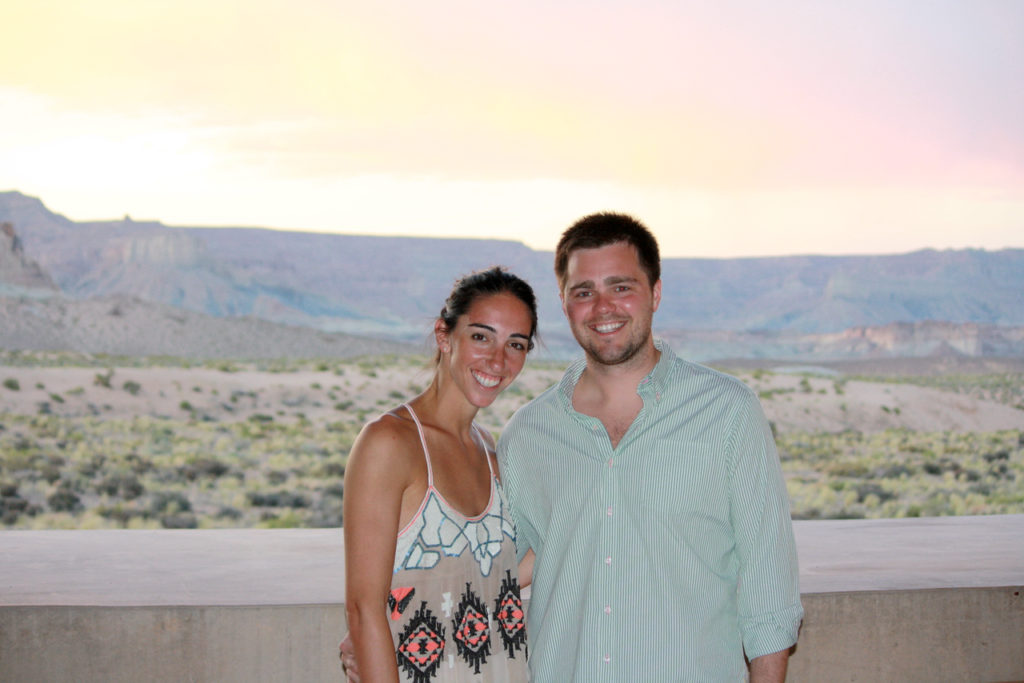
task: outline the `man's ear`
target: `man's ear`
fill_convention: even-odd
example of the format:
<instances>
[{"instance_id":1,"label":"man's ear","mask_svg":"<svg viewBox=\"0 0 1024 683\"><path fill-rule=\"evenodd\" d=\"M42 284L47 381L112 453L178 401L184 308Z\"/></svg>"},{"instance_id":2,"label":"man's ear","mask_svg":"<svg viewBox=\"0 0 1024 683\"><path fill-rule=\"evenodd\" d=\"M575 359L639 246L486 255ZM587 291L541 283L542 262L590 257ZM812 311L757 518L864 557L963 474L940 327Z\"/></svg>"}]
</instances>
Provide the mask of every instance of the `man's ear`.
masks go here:
<instances>
[{"instance_id":1,"label":"man's ear","mask_svg":"<svg viewBox=\"0 0 1024 683\"><path fill-rule=\"evenodd\" d=\"M655 282L652 288L653 306L653 311L657 311L660 303L662 288L662 282L660 278L657 282Z\"/></svg>"},{"instance_id":2,"label":"man's ear","mask_svg":"<svg viewBox=\"0 0 1024 683\"><path fill-rule=\"evenodd\" d=\"M451 348L449 331L443 320L439 318L435 322L434 328L435 340L438 348L441 353L446 353L450 352Z\"/></svg>"}]
</instances>

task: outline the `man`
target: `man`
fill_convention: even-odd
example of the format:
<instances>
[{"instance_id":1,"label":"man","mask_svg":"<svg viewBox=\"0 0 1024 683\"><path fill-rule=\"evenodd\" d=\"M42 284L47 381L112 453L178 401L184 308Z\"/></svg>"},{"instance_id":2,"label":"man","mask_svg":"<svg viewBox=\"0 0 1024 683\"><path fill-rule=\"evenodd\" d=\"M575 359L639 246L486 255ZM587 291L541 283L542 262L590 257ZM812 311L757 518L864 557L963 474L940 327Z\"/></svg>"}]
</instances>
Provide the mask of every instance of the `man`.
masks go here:
<instances>
[{"instance_id":1,"label":"man","mask_svg":"<svg viewBox=\"0 0 1024 683\"><path fill-rule=\"evenodd\" d=\"M652 338L652 318L661 301L660 258L656 239L640 222L624 214L600 213L584 217L563 233L554 257L564 314L586 357L570 365L561 381L512 416L497 445L502 482L515 520L520 555L531 549L536 553L527 623L531 677L541 683L572 681L743 681L749 675L753 683L782 682L803 612L799 597L797 563L786 491L771 432L754 392L734 378L676 357L667 345Z\"/></svg>"},{"instance_id":2,"label":"man","mask_svg":"<svg viewBox=\"0 0 1024 683\"><path fill-rule=\"evenodd\" d=\"M556 250L555 264L563 310L586 357L569 366L562 381L516 413L497 444L502 480L516 522L520 553L532 548L536 554L527 624L531 670L535 681L741 681L749 674L752 681L782 681L801 618L796 556L786 491L770 430L754 393L737 379L677 358L668 346L651 338L652 319L662 296L658 247L653 235L634 218L620 214L595 214L581 219L563 234Z\"/></svg>"}]
</instances>

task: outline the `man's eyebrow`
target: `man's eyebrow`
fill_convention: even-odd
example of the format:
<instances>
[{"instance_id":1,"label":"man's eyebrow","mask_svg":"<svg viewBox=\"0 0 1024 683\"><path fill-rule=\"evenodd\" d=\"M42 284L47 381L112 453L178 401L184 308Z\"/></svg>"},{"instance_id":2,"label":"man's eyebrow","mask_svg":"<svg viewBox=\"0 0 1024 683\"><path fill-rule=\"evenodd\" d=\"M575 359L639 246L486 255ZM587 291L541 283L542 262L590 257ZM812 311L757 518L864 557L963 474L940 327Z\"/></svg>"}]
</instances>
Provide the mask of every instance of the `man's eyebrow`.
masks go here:
<instances>
[{"instance_id":1,"label":"man's eyebrow","mask_svg":"<svg viewBox=\"0 0 1024 683\"><path fill-rule=\"evenodd\" d=\"M634 283L639 281L638 278L624 275L613 275L605 278L602 282L606 285L612 285L624 283ZM569 287L569 291L573 291L581 289L591 289L595 288L595 284L593 280L585 280Z\"/></svg>"},{"instance_id":2,"label":"man's eyebrow","mask_svg":"<svg viewBox=\"0 0 1024 683\"><path fill-rule=\"evenodd\" d=\"M591 279L574 284L569 287L569 291L572 291L580 289L590 289L594 288L594 283Z\"/></svg>"}]
</instances>

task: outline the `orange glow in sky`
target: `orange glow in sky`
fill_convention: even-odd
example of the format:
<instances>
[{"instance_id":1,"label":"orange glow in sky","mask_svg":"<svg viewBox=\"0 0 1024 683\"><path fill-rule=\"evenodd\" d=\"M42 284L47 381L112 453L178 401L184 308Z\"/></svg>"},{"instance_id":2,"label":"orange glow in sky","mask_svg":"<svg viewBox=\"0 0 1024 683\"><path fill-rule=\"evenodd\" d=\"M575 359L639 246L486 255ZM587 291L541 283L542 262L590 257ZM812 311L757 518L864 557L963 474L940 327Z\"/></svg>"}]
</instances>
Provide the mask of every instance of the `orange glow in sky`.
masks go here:
<instances>
[{"instance_id":1,"label":"orange glow in sky","mask_svg":"<svg viewBox=\"0 0 1024 683\"><path fill-rule=\"evenodd\" d=\"M497 237L551 250L562 228L595 209L633 212L659 235L665 255L723 257L809 253L892 253L924 248L1024 248L1024 3L1008 0L867 0L850 4L784 0L714 3L656 1L520 3L285 0L38 0L0 5L0 190L20 190L76 221L130 216L175 225L259 226L350 233Z\"/></svg>"}]
</instances>

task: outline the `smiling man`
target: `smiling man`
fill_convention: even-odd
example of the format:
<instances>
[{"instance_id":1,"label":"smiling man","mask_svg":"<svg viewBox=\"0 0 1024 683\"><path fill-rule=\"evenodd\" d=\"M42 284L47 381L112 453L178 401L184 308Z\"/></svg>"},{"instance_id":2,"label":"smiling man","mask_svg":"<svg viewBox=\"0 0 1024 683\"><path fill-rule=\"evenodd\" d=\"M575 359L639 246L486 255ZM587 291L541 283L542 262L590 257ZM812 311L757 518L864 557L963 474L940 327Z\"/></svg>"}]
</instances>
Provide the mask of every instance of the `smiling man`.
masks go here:
<instances>
[{"instance_id":1,"label":"smiling man","mask_svg":"<svg viewBox=\"0 0 1024 683\"><path fill-rule=\"evenodd\" d=\"M603 213L584 217L563 233L554 260L564 312L585 357L569 366L562 381L516 413L497 445L502 478L518 529L521 554L532 548L536 554L528 622L531 672L535 681L744 681L782 681L803 612L799 595L796 553L785 486L770 429L754 393L735 378L676 357L668 346L652 337L652 318L661 301L660 258L656 239L642 224L627 215Z\"/></svg>"}]
</instances>

